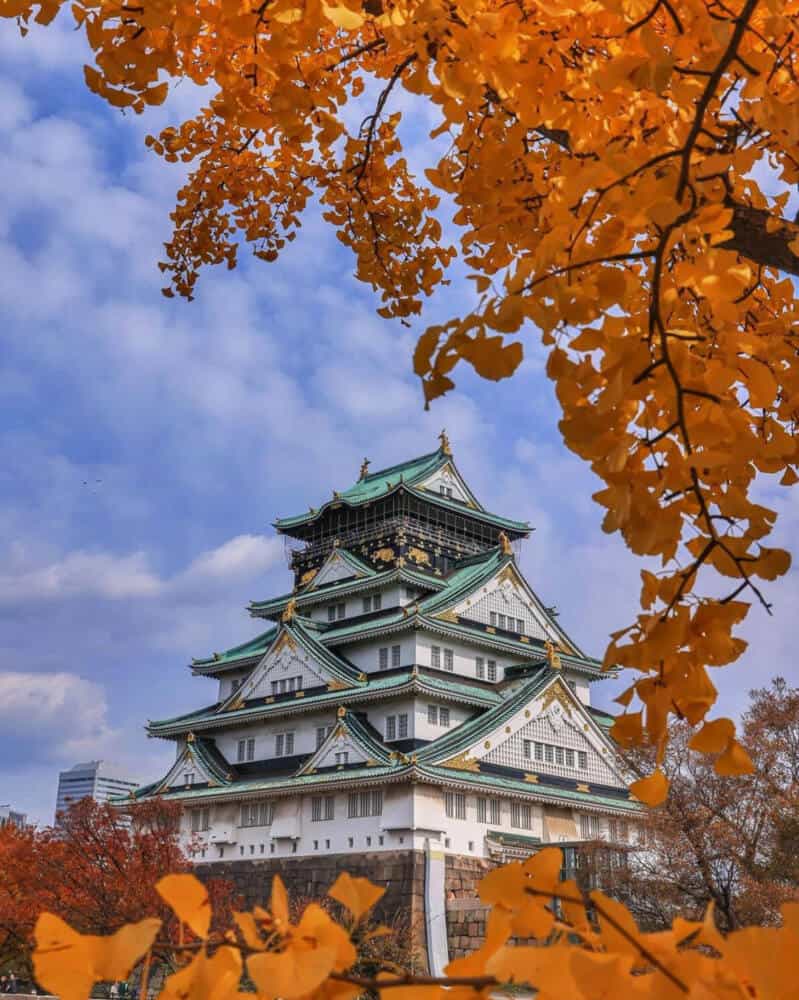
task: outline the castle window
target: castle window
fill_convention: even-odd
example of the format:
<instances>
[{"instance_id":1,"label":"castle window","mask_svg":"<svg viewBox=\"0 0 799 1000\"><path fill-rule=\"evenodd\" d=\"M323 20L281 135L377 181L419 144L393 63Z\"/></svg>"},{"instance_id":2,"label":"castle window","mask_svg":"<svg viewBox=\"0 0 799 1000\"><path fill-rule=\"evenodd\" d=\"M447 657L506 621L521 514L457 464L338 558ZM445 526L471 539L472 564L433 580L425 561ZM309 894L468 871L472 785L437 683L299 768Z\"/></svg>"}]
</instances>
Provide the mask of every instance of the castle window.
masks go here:
<instances>
[{"instance_id":1,"label":"castle window","mask_svg":"<svg viewBox=\"0 0 799 1000\"><path fill-rule=\"evenodd\" d=\"M346 614L346 602L336 604L336 617L340 620L345 618Z\"/></svg>"},{"instance_id":2,"label":"castle window","mask_svg":"<svg viewBox=\"0 0 799 1000\"><path fill-rule=\"evenodd\" d=\"M476 800L476 808L477 822L486 823L488 819L487 810L487 799L483 797L478 797Z\"/></svg>"},{"instance_id":3,"label":"castle window","mask_svg":"<svg viewBox=\"0 0 799 1000\"><path fill-rule=\"evenodd\" d=\"M336 765L343 765L348 763L348 751L344 751L338 752L335 755Z\"/></svg>"},{"instance_id":4,"label":"castle window","mask_svg":"<svg viewBox=\"0 0 799 1000\"><path fill-rule=\"evenodd\" d=\"M505 630L506 628L506 616L500 612L498 615L498 628Z\"/></svg>"},{"instance_id":5,"label":"castle window","mask_svg":"<svg viewBox=\"0 0 799 1000\"><path fill-rule=\"evenodd\" d=\"M398 715L398 734L400 739L407 738L408 734L408 713L402 713Z\"/></svg>"},{"instance_id":6,"label":"castle window","mask_svg":"<svg viewBox=\"0 0 799 1000\"><path fill-rule=\"evenodd\" d=\"M531 759L532 755L532 741L528 740L523 740L524 754L525 759Z\"/></svg>"},{"instance_id":7,"label":"castle window","mask_svg":"<svg viewBox=\"0 0 799 1000\"><path fill-rule=\"evenodd\" d=\"M193 785L194 781L194 777L195 777L193 772L188 772L184 774L184 785L188 786Z\"/></svg>"},{"instance_id":8,"label":"castle window","mask_svg":"<svg viewBox=\"0 0 799 1000\"><path fill-rule=\"evenodd\" d=\"M428 705L428 724L433 725L438 725L438 709L436 705Z\"/></svg>"},{"instance_id":9,"label":"castle window","mask_svg":"<svg viewBox=\"0 0 799 1000\"><path fill-rule=\"evenodd\" d=\"M517 627L517 632L524 635L525 629L525 622L521 619L517 619L516 623Z\"/></svg>"},{"instance_id":10,"label":"castle window","mask_svg":"<svg viewBox=\"0 0 799 1000\"><path fill-rule=\"evenodd\" d=\"M372 606L374 611L381 610L382 604L382 594L378 593L373 595L372 602Z\"/></svg>"},{"instance_id":11,"label":"castle window","mask_svg":"<svg viewBox=\"0 0 799 1000\"><path fill-rule=\"evenodd\" d=\"M431 648L431 666L434 668L440 668L441 664L441 650L439 646L433 645Z\"/></svg>"},{"instance_id":12,"label":"castle window","mask_svg":"<svg viewBox=\"0 0 799 1000\"><path fill-rule=\"evenodd\" d=\"M578 766L580 770L587 770L588 766L587 753L583 751L578 751Z\"/></svg>"},{"instance_id":13,"label":"castle window","mask_svg":"<svg viewBox=\"0 0 799 1000\"><path fill-rule=\"evenodd\" d=\"M487 676L489 681L496 681L497 677L497 665L495 660L487 660Z\"/></svg>"},{"instance_id":14,"label":"castle window","mask_svg":"<svg viewBox=\"0 0 799 1000\"><path fill-rule=\"evenodd\" d=\"M316 748L319 749L333 729L332 725L317 727L316 732Z\"/></svg>"},{"instance_id":15,"label":"castle window","mask_svg":"<svg viewBox=\"0 0 799 1000\"><path fill-rule=\"evenodd\" d=\"M391 648L391 663L392 667L399 667L401 662L401 645L393 645Z\"/></svg>"},{"instance_id":16,"label":"castle window","mask_svg":"<svg viewBox=\"0 0 799 1000\"><path fill-rule=\"evenodd\" d=\"M367 596L362 599L362 607L363 613L367 613L371 612L372 608L372 596Z\"/></svg>"},{"instance_id":17,"label":"castle window","mask_svg":"<svg viewBox=\"0 0 799 1000\"><path fill-rule=\"evenodd\" d=\"M612 842L618 842L618 823L617 819L613 818L609 820L609 837Z\"/></svg>"},{"instance_id":18,"label":"castle window","mask_svg":"<svg viewBox=\"0 0 799 1000\"><path fill-rule=\"evenodd\" d=\"M501 800L492 797L489 801L490 822L494 824L501 824Z\"/></svg>"},{"instance_id":19,"label":"castle window","mask_svg":"<svg viewBox=\"0 0 799 1000\"><path fill-rule=\"evenodd\" d=\"M384 647L379 649L379 669L384 670L388 668L388 660L389 652L388 647Z\"/></svg>"},{"instance_id":20,"label":"castle window","mask_svg":"<svg viewBox=\"0 0 799 1000\"><path fill-rule=\"evenodd\" d=\"M463 793L445 792L445 812L447 817L451 818L462 819L466 819L466 798Z\"/></svg>"},{"instance_id":21,"label":"castle window","mask_svg":"<svg viewBox=\"0 0 799 1000\"><path fill-rule=\"evenodd\" d=\"M275 756L279 757L284 756L292 756L294 753L294 732L276 734L275 740Z\"/></svg>"},{"instance_id":22,"label":"castle window","mask_svg":"<svg viewBox=\"0 0 799 1000\"><path fill-rule=\"evenodd\" d=\"M454 655L452 649L444 649L444 669L448 671L453 671L454 665Z\"/></svg>"},{"instance_id":23,"label":"castle window","mask_svg":"<svg viewBox=\"0 0 799 1000\"><path fill-rule=\"evenodd\" d=\"M532 809L529 804L513 801L511 804L511 826L515 828L528 830L532 828Z\"/></svg>"},{"instance_id":24,"label":"castle window","mask_svg":"<svg viewBox=\"0 0 799 1000\"><path fill-rule=\"evenodd\" d=\"M243 803L241 807L240 825L243 827L248 827L271 826L274 815L274 804L267 802Z\"/></svg>"},{"instance_id":25,"label":"castle window","mask_svg":"<svg viewBox=\"0 0 799 1000\"><path fill-rule=\"evenodd\" d=\"M619 829L620 840L623 842L627 842L629 838L629 827L627 821L622 820L620 823L620 831Z\"/></svg>"},{"instance_id":26,"label":"castle window","mask_svg":"<svg viewBox=\"0 0 799 1000\"><path fill-rule=\"evenodd\" d=\"M231 682L231 693L234 693L239 690L243 682L243 678L234 678Z\"/></svg>"},{"instance_id":27,"label":"castle window","mask_svg":"<svg viewBox=\"0 0 799 1000\"><path fill-rule=\"evenodd\" d=\"M542 743L536 742L535 745L535 757L536 761L543 761L544 757L544 749Z\"/></svg>"},{"instance_id":28,"label":"castle window","mask_svg":"<svg viewBox=\"0 0 799 1000\"><path fill-rule=\"evenodd\" d=\"M450 711L448 707L440 707L439 712L439 724L443 727L449 727L450 723Z\"/></svg>"},{"instance_id":29,"label":"castle window","mask_svg":"<svg viewBox=\"0 0 799 1000\"><path fill-rule=\"evenodd\" d=\"M476 671L476 677L479 679L485 679L485 661L483 657L476 657L475 661Z\"/></svg>"},{"instance_id":30,"label":"castle window","mask_svg":"<svg viewBox=\"0 0 799 1000\"><path fill-rule=\"evenodd\" d=\"M201 808L190 810L190 827L192 833L207 831L210 829L210 807L205 807Z\"/></svg>"},{"instance_id":31,"label":"castle window","mask_svg":"<svg viewBox=\"0 0 799 1000\"><path fill-rule=\"evenodd\" d=\"M555 763L559 765L563 766L565 762L564 759L564 751L562 747L556 746L555 749Z\"/></svg>"},{"instance_id":32,"label":"castle window","mask_svg":"<svg viewBox=\"0 0 799 1000\"><path fill-rule=\"evenodd\" d=\"M315 796L311 798L311 820L315 822L320 821L329 821L334 819L334 805L335 801L334 796Z\"/></svg>"},{"instance_id":33,"label":"castle window","mask_svg":"<svg viewBox=\"0 0 799 1000\"><path fill-rule=\"evenodd\" d=\"M385 726L385 736L386 740L396 740L396 716L391 715L386 717Z\"/></svg>"},{"instance_id":34,"label":"castle window","mask_svg":"<svg viewBox=\"0 0 799 1000\"><path fill-rule=\"evenodd\" d=\"M575 764L575 751L572 749L565 749L565 762L567 767L574 768Z\"/></svg>"},{"instance_id":35,"label":"castle window","mask_svg":"<svg viewBox=\"0 0 799 1000\"><path fill-rule=\"evenodd\" d=\"M329 622L335 621L336 617L336 605L331 605L327 607L327 617Z\"/></svg>"},{"instance_id":36,"label":"castle window","mask_svg":"<svg viewBox=\"0 0 799 1000\"><path fill-rule=\"evenodd\" d=\"M554 763L554 746L547 744L544 746L545 756L545 761L548 763Z\"/></svg>"},{"instance_id":37,"label":"castle window","mask_svg":"<svg viewBox=\"0 0 799 1000\"><path fill-rule=\"evenodd\" d=\"M496 627L497 625L497 613L494 611L490 611L490 622L491 626Z\"/></svg>"},{"instance_id":38,"label":"castle window","mask_svg":"<svg viewBox=\"0 0 799 1000\"><path fill-rule=\"evenodd\" d=\"M350 793L348 797L348 818L360 818L372 816L378 816L382 814L382 790L373 790L360 792Z\"/></svg>"}]
</instances>

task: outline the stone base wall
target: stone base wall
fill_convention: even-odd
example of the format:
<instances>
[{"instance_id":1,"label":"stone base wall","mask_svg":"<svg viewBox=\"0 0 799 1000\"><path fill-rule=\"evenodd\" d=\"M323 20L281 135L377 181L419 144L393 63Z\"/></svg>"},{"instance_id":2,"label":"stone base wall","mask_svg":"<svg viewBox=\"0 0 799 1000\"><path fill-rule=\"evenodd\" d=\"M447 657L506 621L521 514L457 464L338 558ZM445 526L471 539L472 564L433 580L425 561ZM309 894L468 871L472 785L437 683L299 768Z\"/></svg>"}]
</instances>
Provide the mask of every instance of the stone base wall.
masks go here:
<instances>
[{"instance_id":1,"label":"stone base wall","mask_svg":"<svg viewBox=\"0 0 799 1000\"><path fill-rule=\"evenodd\" d=\"M425 894L425 857L422 851L387 852L306 857L211 862L197 866L196 871L201 879L220 877L232 882L245 908L268 904L273 875L280 874L292 898L303 903L323 899L340 872L347 871L352 875L366 877L375 883L386 887L386 893L374 911L376 919L394 927L411 941L411 960L417 972L426 969L426 938L424 918ZM477 886L482 877L498 865L496 861L448 854L445 863L445 878L447 933L450 958L460 957L480 947L484 939L488 909L479 902Z\"/></svg>"},{"instance_id":2,"label":"stone base wall","mask_svg":"<svg viewBox=\"0 0 799 1000\"><path fill-rule=\"evenodd\" d=\"M195 870L200 879L224 878L233 884L246 910L257 904L268 906L273 875L279 874L287 888L290 898L305 904L311 901L322 901L340 872L346 871L355 876L366 877L376 884L385 886L386 892L375 908L374 914L377 921L396 927L398 933L411 942L410 960L417 971L426 970L426 940L424 918L425 858L423 851L392 851L357 854L212 862L198 865Z\"/></svg>"},{"instance_id":3,"label":"stone base wall","mask_svg":"<svg viewBox=\"0 0 799 1000\"><path fill-rule=\"evenodd\" d=\"M480 947L484 941L488 908L480 903L477 886L482 877L497 866L497 862L484 859L447 855L445 874L447 929L450 958L461 957Z\"/></svg>"}]
</instances>

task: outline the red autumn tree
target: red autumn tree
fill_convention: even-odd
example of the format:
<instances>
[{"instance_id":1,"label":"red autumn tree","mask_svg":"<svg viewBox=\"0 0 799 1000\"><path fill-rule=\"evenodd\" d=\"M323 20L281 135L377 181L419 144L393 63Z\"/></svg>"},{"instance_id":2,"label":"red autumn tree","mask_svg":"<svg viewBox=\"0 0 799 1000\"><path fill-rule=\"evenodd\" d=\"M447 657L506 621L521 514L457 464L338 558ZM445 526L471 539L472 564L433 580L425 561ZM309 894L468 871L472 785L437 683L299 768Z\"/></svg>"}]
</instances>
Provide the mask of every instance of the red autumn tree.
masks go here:
<instances>
[{"instance_id":1,"label":"red autumn tree","mask_svg":"<svg viewBox=\"0 0 799 1000\"><path fill-rule=\"evenodd\" d=\"M720 929L727 931L748 925L778 923L781 902L799 898L799 690L778 677L768 687L750 692L750 704L742 719L741 743L756 764L753 773L733 778L716 774L712 757L690 753L691 728L680 724L673 726L664 768L672 789L664 805L648 811L644 831L645 845L639 845L627 855L627 865L602 871L602 882L627 902L641 924L653 928L668 928L676 915L699 919L712 901ZM638 754L629 758L632 768L646 774L653 761ZM595 857L605 857L598 844ZM592 857L589 851L585 866L591 867Z\"/></svg>"},{"instance_id":2,"label":"red autumn tree","mask_svg":"<svg viewBox=\"0 0 799 1000\"><path fill-rule=\"evenodd\" d=\"M84 798L62 815L60 826L39 830L5 827L0 832L0 967L9 966L29 976L33 929L37 916L45 910L58 915L79 931L99 935L110 934L127 924L155 914L165 921L158 940L165 942L160 955L169 961L171 944L177 944L182 930L153 887L166 874L192 871L192 864L179 847L178 832L179 806L157 800L137 805L132 811L132 822L112 807ZM209 882L209 893L216 918L228 923L233 902L232 886L221 879Z\"/></svg>"}]
</instances>

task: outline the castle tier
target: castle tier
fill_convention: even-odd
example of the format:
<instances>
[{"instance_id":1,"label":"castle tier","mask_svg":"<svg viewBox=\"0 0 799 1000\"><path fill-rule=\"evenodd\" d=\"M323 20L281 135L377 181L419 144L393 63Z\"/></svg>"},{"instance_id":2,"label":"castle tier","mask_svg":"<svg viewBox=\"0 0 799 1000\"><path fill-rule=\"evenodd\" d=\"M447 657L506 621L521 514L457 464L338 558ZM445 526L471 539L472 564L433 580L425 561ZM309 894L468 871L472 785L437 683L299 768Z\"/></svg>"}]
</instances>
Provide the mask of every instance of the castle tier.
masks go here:
<instances>
[{"instance_id":1,"label":"castle tier","mask_svg":"<svg viewBox=\"0 0 799 1000\"><path fill-rule=\"evenodd\" d=\"M443 433L438 451L372 474L365 461L358 483L305 514L276 521L275 528L287 538L295 583L292 593L250 605L250 615L266 621L266 631L240 646L192 663L192 671L217 685L213 703L189 714L149 723L149 735L176 741L176 761L162 780L135 793L137 798L159 795L184 803L182 832L198 863L334 855L418 850L494 859L525 855L542 843L570 843L601 837L618 844L632 842L638 806L628 794L626 777L607 734L612 718L591 706L590 684L602 676L597 661L583 654L521 574L513 551L531 527L485 511L460 476Z\"/></svg>"}]
</instances>

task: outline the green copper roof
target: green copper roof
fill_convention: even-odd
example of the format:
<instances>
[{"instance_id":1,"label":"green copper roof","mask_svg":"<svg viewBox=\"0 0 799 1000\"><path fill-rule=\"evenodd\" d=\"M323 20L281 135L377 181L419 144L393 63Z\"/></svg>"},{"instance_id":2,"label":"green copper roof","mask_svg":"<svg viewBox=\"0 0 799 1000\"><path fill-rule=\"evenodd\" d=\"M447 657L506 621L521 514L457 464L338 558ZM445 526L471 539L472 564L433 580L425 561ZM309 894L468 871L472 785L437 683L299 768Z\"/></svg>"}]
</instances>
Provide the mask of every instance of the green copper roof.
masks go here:
<instances>
[{"instance_id":1,"label":"green copper roof","mask_svg":"<svg viewBox=\"0 0 799 1000\"><path fill-rule=\"evenodd\" d=\"M445 579L405 567L395 567L381 572L371 571L370 575L357 579L342 580L316 589L306 588L301 591L285 594L270 600L250 603L249 610L253 616L264 617L282 612L289 600L294 599L298 608L306 608L325 603L340 595L371 590L399 581L413 583L419 587L438 591L447 587Z\"/></svg>"},{"instance_id":2,"label":"green copper roof","mask_svg":"<svg viewBox=\"0 0 799 1000\"><path fill-rule=\"evenodd\" d=\"M530 530L529 524L489 513L477 503L467 505L458 501L415 487L449 462L454 467L452 455L440 448L433 452L367 475L346 490L334 494L333 498L320 506L300 515L277 519L273 524L278 531L287 531L312 522L330 506L342 504L353 507L387 496L401 488L407 489L411 494L424 501L485 521L519 534L528 534Z\"/></svg>"},{"instance_id":3,"label":"green copper roof","mask_svg":"<svg viewBox=\"0 0 799 1000\"><path fill-rule=\"evenodd\" d=\"M265 653L276 637L278 629L276 625L248 641L221 653L216 653L211 657L192 660L192 666L197 669L208 667L218 668L259 656Z\"/></svg>"},{"instance_id":4,"label":"green copper roof","mask_svg":"<svg viewBox=\"0 0 799 1000\"><path fill-rule=\"evenodd\" d=\"M510 718L522 707L527 704L557 675L548 668L542 668L537 674L493 708L477 717L463 723L418 751L419 762L438 762L452 757L466 750L484 735L490 732Z\"/></svg>"},{"instance_id":5,"label":"green copper roof","mask_svg":"<svg viewBox=\"0 0 799 1000\"><path fill-rule=\"evenodd\" d=\"M396 760L378 732L365 719L343 705L338 710L337 724L314 753L299 770L297 774L313 773L317 766L316 762L324 759L332 747L337 745L340 730L348 734L354 743L365 755L367 759L379 764L388 764Z\"/></svg>"},{"instance_id":6,"label":"green copper roof","mask_svg":"<svg viewBox=\"0 0 799 1000\"><path fill-rule=\"evenodd\" d=\"M394 674L370 674L366 683L355 689L326 691L311 694L306 692L304 697L264 702L219 714L219 702L180 716L149 722L147 729L152 736L177 736L193 730L218 729L221 724L240 724L275 715L282 717L340 705L345 702L349 705L384 697L416 693L427 694L445 699L454 698L476 708L488 708L504 700L497 690L481 687L466 680L451 680L409 670Z\"/></svg>"},{"instance_id":7,"label":"green copper roof","mask_svg":"<svg viewBox=\"0 0 799 1000\"><path fill-rule=\"evenodd\" d=\"M540 783L532 783L520 778L489 773L455 770L419 763L416 768L425 776L437 779L437 783L448 785L459 783L488 790L505 790L511 792L522 792L540 799L567 801L576 806L600 806L624 811L630 813L640 812L643 808L640 803L634 800L614 797L590 791L590 786L588 792Z\"/></svg>"}]
</instances>

